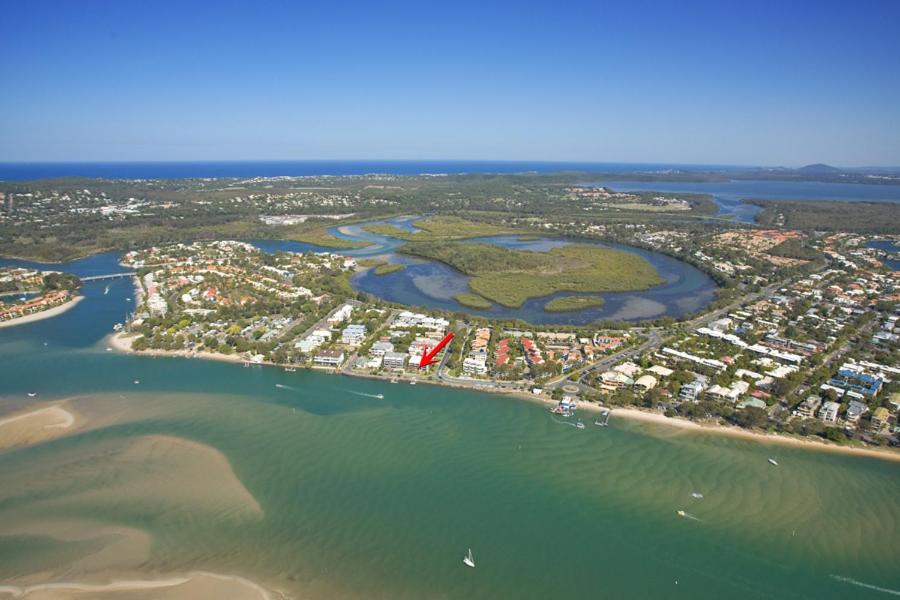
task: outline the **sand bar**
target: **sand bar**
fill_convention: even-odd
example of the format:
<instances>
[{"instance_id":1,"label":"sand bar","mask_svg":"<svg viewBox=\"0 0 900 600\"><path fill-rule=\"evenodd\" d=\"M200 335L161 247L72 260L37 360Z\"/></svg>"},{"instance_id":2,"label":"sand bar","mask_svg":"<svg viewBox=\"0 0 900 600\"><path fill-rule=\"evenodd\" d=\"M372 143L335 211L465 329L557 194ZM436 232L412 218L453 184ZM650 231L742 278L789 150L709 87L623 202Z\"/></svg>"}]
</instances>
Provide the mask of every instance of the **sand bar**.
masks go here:
<instances>
[{"instance_id":1,"label":"sand bar","mask_svg":"<svg viewBox=\"0 0 900 600\"><path fill-rule=\"evenodd\" d=\"M33 444L62 435L72 428L77 422L75 414L59 405L51 405L6 417L0 419L0 449Z\"/></svg>"},{"instance_id":2,"label":"sand bar","mask_svg":"<svg viewBox=\"0 0 900 600\"><path fill-rule=\"evenodd\" d=\"M79 295L64 303L55 307L36 313L31 314L0 322L0 328L10 327L25 324L50 318L57 316L66 312L79 303L85 297Z\"/></svg>"},{"instance_id":3,"label":"sand bar","mask_svg":"<svg viewBox=\"0 0 900 600\"><path fill-rule=\"evenodd\" d=\"M107 583L61 582L37 584L23 587L8 585L0 585L0 596L33 600L85 600L89 598L107 598L119 600L142 600L152 598L163 600L191 600L199 598L214 598L224 600L274 600L273 595L263 587L242 577L198 571L184 575L155 579L117 579Z\"/></svg>"}]
</instances>

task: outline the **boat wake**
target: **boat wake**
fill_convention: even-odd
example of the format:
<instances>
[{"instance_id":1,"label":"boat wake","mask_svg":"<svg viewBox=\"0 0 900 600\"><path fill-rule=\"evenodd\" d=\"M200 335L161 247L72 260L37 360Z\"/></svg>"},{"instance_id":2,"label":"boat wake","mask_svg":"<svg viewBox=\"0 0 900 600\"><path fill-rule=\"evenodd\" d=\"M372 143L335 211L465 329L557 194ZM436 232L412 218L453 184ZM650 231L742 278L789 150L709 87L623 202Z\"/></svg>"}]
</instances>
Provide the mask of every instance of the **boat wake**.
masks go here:
<instances>
[{"instance_id":1,"label":"boat wake","mask_svg":"<svg viewBox=\"0 0 900 600\"><path fill-rule=\"evenodd\" d=\"M886 588L875 585L862 582L851 578L833 574L829 576L836 580L853 585L889 594L897 596L900 596L900 590L890 589L892 588Z\"/></svg>"},{"instance_id":2,"label":"boat wake","mask_svg":"<svg viewBox=\"0 0 900 600\"><path fill-rule=\"evenodd\" d=\"M564 425L574 427L578 427L575 423L563 421L558 420L552 417L550 418L556 423Z\"/></svg>"},{"instance_id":3,"label":"boat wake","mask_svg":"<svg viewBox=\"0 0 900 600\"><path fill-rule=\"evenodd\" d=\"M365 397L376 399L383 399L384 395L380 393L376 394L367 393L350 390L343 390L349 393L360 396Z\"/></svg>"},{"instance_id":4,"label":"boat wake","mask_svg":"<svg viewBox=\"0 0 900 600\"><path fill-rule=\"evenodd\" d=\"M682 511L678 513L681 517L697 521L698 522L703 522L703 520L689 513Z\"/></svg>"},{"instance_id":5,"label":"boat wake","mask_svg":"<svg viewBox=\"0 0 900 600\"><path fill-rule=\"evenodd\" d=\"M299 389L292 386L277 383L275 386L276 388L288 390L293 391L300 391Z\"/></svg>"}]
</instances>

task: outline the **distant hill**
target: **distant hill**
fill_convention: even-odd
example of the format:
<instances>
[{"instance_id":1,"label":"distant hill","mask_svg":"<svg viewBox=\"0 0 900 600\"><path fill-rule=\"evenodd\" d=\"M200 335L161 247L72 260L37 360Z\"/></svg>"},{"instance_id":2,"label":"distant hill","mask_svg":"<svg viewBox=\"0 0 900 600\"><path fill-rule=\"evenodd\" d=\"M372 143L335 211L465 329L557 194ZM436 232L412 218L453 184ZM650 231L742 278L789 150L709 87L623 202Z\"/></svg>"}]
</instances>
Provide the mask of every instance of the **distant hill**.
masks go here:
<instances>
[{"instance_id":1,"label":"distant hill","mask_svg":"<svg viewBox=\"0 0 900 600\"><path fill-rule=\"evenodd\" d=\"M842 173L841 169L829 165L818 163L800 167L797 171L802 173L811 174L833 174Z\"/></svg>"}]
</instances>

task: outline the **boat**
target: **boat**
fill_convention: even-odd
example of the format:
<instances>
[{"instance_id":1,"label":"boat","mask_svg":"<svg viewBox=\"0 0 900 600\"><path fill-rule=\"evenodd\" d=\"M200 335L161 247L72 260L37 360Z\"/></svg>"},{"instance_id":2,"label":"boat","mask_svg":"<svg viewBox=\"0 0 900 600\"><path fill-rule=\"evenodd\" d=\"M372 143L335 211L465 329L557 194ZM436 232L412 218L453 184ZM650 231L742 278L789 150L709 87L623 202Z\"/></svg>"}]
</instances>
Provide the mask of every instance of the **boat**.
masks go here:
<instances>
[{"instance_id":1,"label":"boat","mask_svg":"<svg viewBox=\"0 0 900 600\"><path fill-rule=\"evenodd\" d=\"M107 295L109 293L110 287L108 284L105 288L104 293L104 295Z\"/></svg>"},{"instance_id":2,"label":"boat","mask_svg":"<svg viewBox=\"0 0 900 600\"><path fill-rule=\"evenodd\" d=\"M470 547L467 553L463 558L463 562L467 567L475 568L474 558Z\"/></svg>"},{"instance_id":3,"label":"boat","mask_svg":"<svg viewBox=\"0 0 900 600\"><path fill-rule=\"evenodd\" d=\"M105 351L107 352L111 352L112 350L112 348L110 347L106 347Z\"/></svg>"},{"instance_id":4,"label":"boat","mask_svg":"<svg viewBox=\"0 0 900 600\"><path fill-rule=\"evenodd\" d=\"M135 379L133 383L136 385L137 385L141 382L137 379Z\"/></svg>"},{"instance_id":5,"label":"boat","mask_svg":"<svg viewBox=\"0 0 900 600\"><path fill-rule=\"evenodd\" d=\"M594 421L594 425L603 427L608 426L609 417L611 411L603 409L600 413L598 417Z\"/></svg>"},{"instance_id":6,"label":"boat","mask_svg":"<svg viewBox=\"0 0 900 600\"><path fill-rule=\"evenodd\" d=\"M398 383L398 382L397 378L392 378L390 381L390 383L394 384Z\"/></svg>"},{"instance_id":7,"label":"boat","mask_svg":"<svg viewBox=\"0 0 900 600\"><path fill-rule=\"evenodd\" d=\"M778 462L775 459L771 458L767 458L768 462L774 466L778 466Z\"/></svg>"},{"instance_id":8,"label":"boat","mask_svg":"<svg viewBox=\"0 0 900 600\"><path fill-rule=\"evenodd\" d=\"M287 367L283 369L286 372L296 372L296 368L291 367Z\"/></svg>"},{"instance_id":9,"label":"boat","mask_svg":"<svg viewBox=\"0 0 900 600\"><path fill-rule=\"evenodd\" d=\"M35 397L36 395L36 393L30 392L26 394L29 396L27 397Z\"/></svg>"},{"instance_id":10,"label":"boat","mask_svg":"<svg viewBox=\"0 0 900 600\"><path fill-rule=\"evenodd\" d=\"M687 513L683 510L678 510L677 513L678 516L682 517L686 517L687 515Z\"/></svg>"},{"instance_id":11,"label":"boat","mask_svg":"<svg viewBox=\"0 0 900 600\"><path fill-rule=\"evenodd\" d=\"M416 385L416 381L414 380L410 382L410 385Z\"/></svg>"},{"instance_id":12,"label":"boat","mask_svg":"<svg viewBox=\"0 0 900 600\"><path fill-rule=\"evenodd\" d=\"M584 423L579 420L576 424L575 427L578 429L584 429L585 427Z\"/></svg>"},{"instance_id":13,"label":"boat","mask_svg":"<svg viewBox=\"0 0 900 600\"><path fill-rule=\"evenodd\" d=\"M701 499L704 497L702 493L696 492L694 492L690 495L694 498L697 499Z\"/></svg>"},{"instance_id":14,"label":"boat","mask_svg":"<svg viewBox=\"0 0 900 600\"><path fill-rule=\"evenodd\" d=\"M381 393L376 394L372 395L373 398L380 399L384 399L384 395Z\"/></svg>"}]
</instances>

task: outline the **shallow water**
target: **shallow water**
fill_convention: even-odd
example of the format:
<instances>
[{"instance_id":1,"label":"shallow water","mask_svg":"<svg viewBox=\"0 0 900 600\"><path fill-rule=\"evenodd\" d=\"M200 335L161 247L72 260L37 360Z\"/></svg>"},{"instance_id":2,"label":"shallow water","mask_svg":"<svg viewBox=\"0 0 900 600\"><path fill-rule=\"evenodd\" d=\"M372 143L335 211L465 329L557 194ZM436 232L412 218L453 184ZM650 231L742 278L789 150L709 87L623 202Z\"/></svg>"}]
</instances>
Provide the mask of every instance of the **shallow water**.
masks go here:
<instances>
[{"instance_id":1,"label":"shallow water","mask_svg":"<svg viewBox=\"0 0 900 600\"><path fill-rule=\"evenodd\" d=\"M82 395L70 405L88 421L85 430L38 446L0 452L0 523L54 532L64 523L89 523L88 532L114 527L152 535L150 558L140 569L161 573L199 568L242 575L302 597L437 598L847 598L885 598L884 592L852 582L900 591L900 548L897 536L900 499L900 464L778 446L613 419L610 427L579 430L557 424L542 407L516 399L422 385L413 387L337 376L185 359L140 357L106 352L102 339L130 308L131 282L121 279L104 296L102 283L86 285L86 300L60 317L0 331L0 412L49 399ZM0 581L14 580L35 570L56 569L103 546L108 540L57 541L46 535L0 536ZM460 559L471 546L479 567L467 570ZM150 438L165 450L137 459ZM259 504L260 515L249 509L241 487ZM213 459L219 451L230 462L231 472ZM137 551L125 544L120 557ZM698 520L677 517L683 509Z\"/></svg>"}]
</instances>

